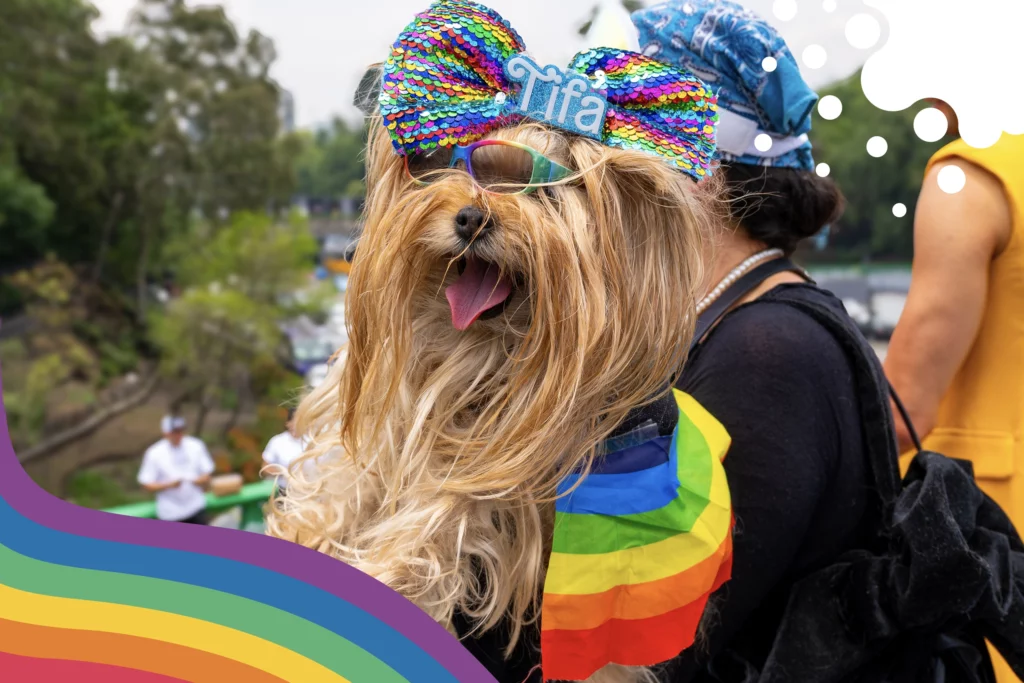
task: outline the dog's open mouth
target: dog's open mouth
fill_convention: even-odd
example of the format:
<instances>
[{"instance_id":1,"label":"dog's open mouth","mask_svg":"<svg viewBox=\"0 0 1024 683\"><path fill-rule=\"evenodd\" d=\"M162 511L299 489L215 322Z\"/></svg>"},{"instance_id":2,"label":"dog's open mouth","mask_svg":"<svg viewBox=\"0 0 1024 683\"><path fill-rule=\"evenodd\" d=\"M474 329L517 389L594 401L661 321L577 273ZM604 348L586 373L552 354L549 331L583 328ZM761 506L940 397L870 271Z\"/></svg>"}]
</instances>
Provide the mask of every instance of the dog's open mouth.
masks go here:
<instances>
[{"instance_id":1,"label":"dog's open mouth","mask_svg":"<svg viewBox=\"0 0 1024 683\"><path fill-rule=\"evenodd\" d=\"M472 256L468 256L459 262L458 267L460 274L454 283L446 288L446 297L450 305L453 326L460 331L466 330L471 324L482 317L486 319L499 314L513 293L513 281L507 276L502 276L498 265Z\"/></svg>"}]
</instances>

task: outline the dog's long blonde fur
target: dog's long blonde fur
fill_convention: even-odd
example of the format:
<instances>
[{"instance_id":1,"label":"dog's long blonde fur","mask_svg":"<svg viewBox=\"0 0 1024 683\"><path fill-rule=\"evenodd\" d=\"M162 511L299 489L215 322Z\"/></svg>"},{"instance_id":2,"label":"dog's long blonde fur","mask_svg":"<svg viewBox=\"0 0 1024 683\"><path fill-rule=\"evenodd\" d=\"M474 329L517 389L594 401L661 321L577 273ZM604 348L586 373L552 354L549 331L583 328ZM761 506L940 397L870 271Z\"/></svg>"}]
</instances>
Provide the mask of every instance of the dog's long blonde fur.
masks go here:
<instances>
[{"instance_id":1,"label":"dog's long blonde fur","mask_svg":"<svg viewBox=\"0 0 1024 683\"><path fill-rule=\"evenodd\" d=\"M286 500L278 500L268 522L270 532L331 554L373 576L404 595L449 629L456 610L467 616L479 631L490 629L505 617L512 628L509 651L520 636L522 627L537 617L556 483L568 469L591 463L595 447L632 409L661 394L682 363L692 332L705 218L697 185L656 156L614 149L530 123L499 131L491 136L521 142L578 171L577 176L540 192L516 196L484 194L463 171L451 171L427 187L416 185L407 176L380 121L376 121L368 152L368 200L365 227L346 296L350 341L345 362L300 406L298 422L311 441L306 456L320 463L315 477L296 467ZM454 214L470 204L486 211L496 227L470 247L476 256L497 264L520 283L504 313L459 332L453 327L443 288L456 277L454 260L466 251L453 232ZM607 666L593 681L639 681L646 671Z\"/></svg>"}]
</instances>

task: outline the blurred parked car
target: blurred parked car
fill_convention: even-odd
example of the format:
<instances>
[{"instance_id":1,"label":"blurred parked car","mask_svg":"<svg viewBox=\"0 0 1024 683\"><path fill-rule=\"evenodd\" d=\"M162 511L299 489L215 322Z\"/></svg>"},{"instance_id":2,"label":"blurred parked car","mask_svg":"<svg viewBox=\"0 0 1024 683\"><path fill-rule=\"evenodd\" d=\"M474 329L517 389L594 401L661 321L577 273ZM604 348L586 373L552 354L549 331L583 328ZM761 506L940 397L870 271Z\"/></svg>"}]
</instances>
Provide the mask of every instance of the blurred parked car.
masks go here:
<instances>
[{"instance_id":1,"label":"blurred parked car","mask_svg":"<svg viewBox=\"0 0 1024 683\"><path fill-rule=\"evenodd\" d=\"M329 273L338 274L348 274L350 266L350 249L355 243L354 238L344 234L333 234L325 236L321 253L321 264Z\"/></svg>"},{"instance_id":2,"label":"blurred parked car","mask_svg":"<svg viewBox=\"0 0 1024 683\"><path fill-rule=\"evenodd\" d=\"M846 274L841 273L820 276L815 278L820 287L831 292L841 300L848 313L865 336L871 333L871 327L872 313L870 307L870 290L866 279L858 274Z\"/></svg>"},{"instance_id":3,"label":"blurred parked car","mask_svg":"<svg viewBox=\"0 0 1024 683\"><path fill-rule=\"evenodd\" d=\"M883 339L890 338L900 318L905 304L907 295L905 291L879 291L873 293L871 302L872 316L872 333L877 337Z\"/></svg>"},{"instance_id":4,"label":"blurred parked car","mask_svg":"<svg viewBox=\"0 0 1024 683\"><path fill-rule=\"evenodd\" d=\"M854 321L862 332L866 332L870 330L872 320L872 316L870 308L859 300L850 298L852 299L843 299L842 302L852 320Z\"/></svg>"},{"instance_id":5,"label":"blurred parked car","mask_svg":"<svg viewBox=\"0 0 1024 683\"><path fill-rule=\"evenodd\" d=\"M306 338L292 339L292 346L293 362L295 371L304 376L316 365L325 364L335 352L338 347L331 343L331 341L322 336L318 335Z\"/></svg>"},{"instance_id":6,"label":"blurred parked car","mask_svg":"<svg viewBox=\"0 0 1024 683\"><path fill-rule=\"evenodd\" d=\"M311 388L316 388L325 381L330 370L330 366L325 363L314 365L307 373L305 379L307 386Z\"/></svg>"}]
</instances>

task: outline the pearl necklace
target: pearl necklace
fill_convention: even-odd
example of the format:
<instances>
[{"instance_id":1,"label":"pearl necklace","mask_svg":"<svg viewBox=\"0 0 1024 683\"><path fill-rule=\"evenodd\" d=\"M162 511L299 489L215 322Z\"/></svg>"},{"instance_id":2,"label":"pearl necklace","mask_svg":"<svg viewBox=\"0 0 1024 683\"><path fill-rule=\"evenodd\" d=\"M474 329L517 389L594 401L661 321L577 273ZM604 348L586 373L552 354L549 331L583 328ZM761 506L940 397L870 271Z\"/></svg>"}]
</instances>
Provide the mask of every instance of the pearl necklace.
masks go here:
<instances>
[{"instance_id":1,"label":"pearl necklace","mask_svg":"<svg viewBox=\"0 0 1024 683\"><path fill-rule=\"evenodd\" d=\"M759 264L770 259L785 256L782 249L768 249L753 255L742 262L728 273L711 292L706 295L697 305L696 312L698 317L740 278Z\"/></svg>"}]
</instances>

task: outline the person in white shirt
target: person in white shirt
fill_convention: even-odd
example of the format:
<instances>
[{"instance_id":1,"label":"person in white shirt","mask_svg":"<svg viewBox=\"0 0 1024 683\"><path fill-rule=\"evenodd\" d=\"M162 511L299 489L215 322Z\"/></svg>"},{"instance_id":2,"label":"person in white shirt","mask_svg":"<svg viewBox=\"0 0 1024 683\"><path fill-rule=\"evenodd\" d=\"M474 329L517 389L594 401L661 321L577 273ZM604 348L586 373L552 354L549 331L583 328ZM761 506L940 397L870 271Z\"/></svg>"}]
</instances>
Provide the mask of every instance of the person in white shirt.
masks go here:
<instances>
[{"instance_id":1,"label":"person in white shirt","mask_svg":"<svg viewBox=\"0 0 1024 683\"><path fill-rule=\"evenodd\" d=\"M267 444L263 454L263 459L267 466L264 471L270 475L276 476L279 493L284 494L286 490L289 468L292 463L302 456L304 448L303 441L295 433L294 409L290 409L288 416L285 431L271 438Z\"/></svg>"},{"instance_id":2,"label":"person in white shirt","mask_svg":"<svg viewBox=\"0 0 1024 683\"><path fill-rule=\"evenodd\" d=\"M147 490L156 494L156 507L157 517L162 520L198 524L206 524L206 500L204 491L209 485L215 466L207 448L201 440L185 434L185 421L182 417L166 416L161 420L161 428L164 438L154 444L146 451L136 480Z\"/></svg>"}]
</instances>

